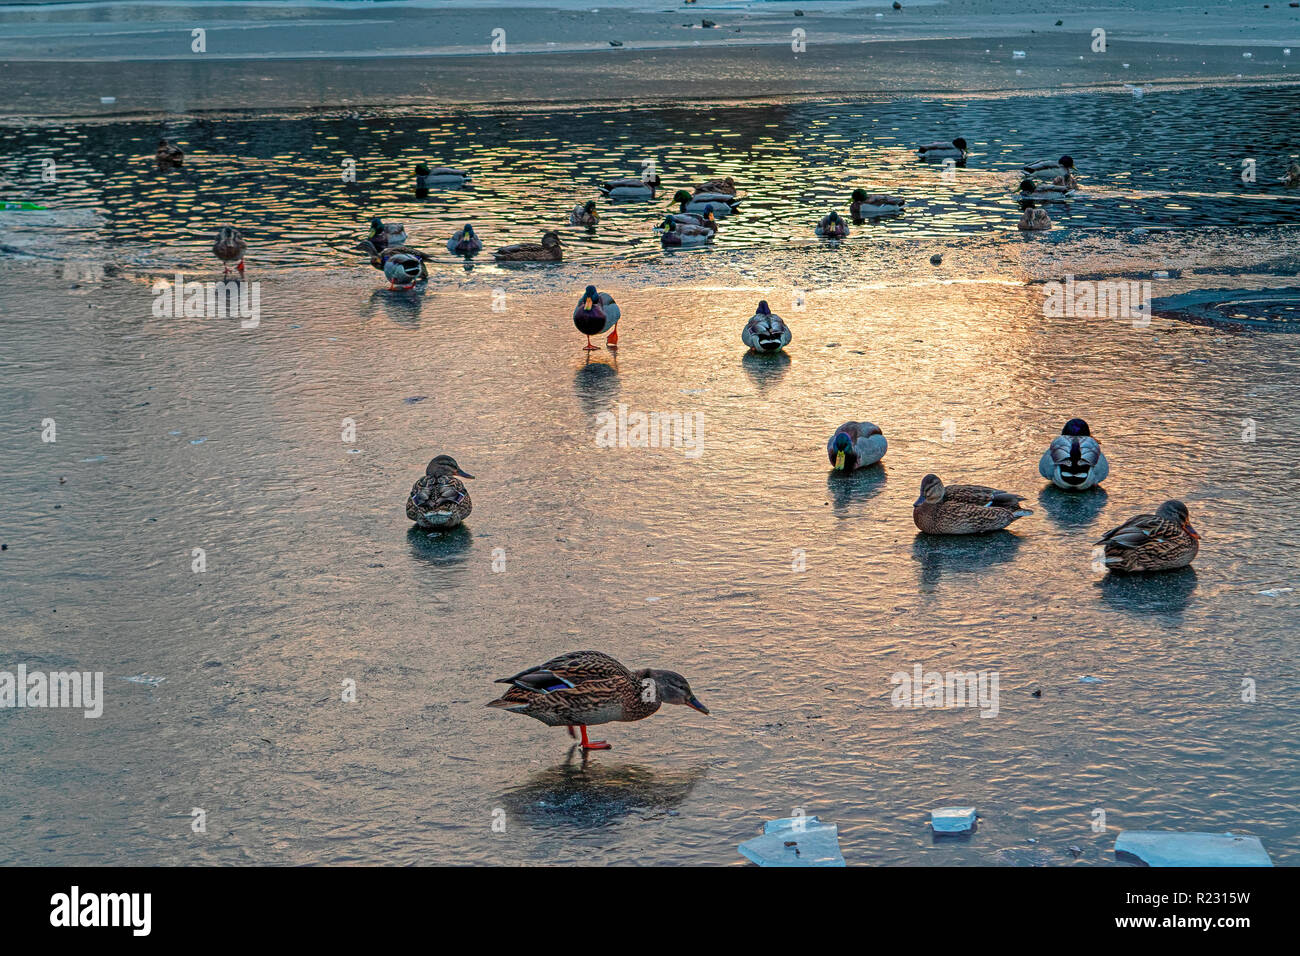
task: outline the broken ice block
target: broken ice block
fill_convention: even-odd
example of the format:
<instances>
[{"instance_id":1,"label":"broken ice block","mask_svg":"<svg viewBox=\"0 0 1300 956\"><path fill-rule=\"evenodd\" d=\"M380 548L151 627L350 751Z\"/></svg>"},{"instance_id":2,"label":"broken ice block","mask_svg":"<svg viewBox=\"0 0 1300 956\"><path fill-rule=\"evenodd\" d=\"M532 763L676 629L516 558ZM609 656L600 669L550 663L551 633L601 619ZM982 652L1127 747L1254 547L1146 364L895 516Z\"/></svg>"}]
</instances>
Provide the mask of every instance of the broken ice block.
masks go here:
<instances>
[{"instance_id":1,"label":"broken ice block","mask_svg":"<svg viewBox=\"0 0 1300 956\"><path fill-rule=\"evenodd\" d=\"M801 816L770 821L765 824L763 835L740 844L738 848L740 854L761 867L846 866L839 847L836 824L821 823L817 816Z\"/></svg>"},{"instance_id":2,"label":"broken ice block","mask_svg":"<svg viewBox=\"0 0 1300 956\"><path fill-rule=\"evenodd\" d=\"M1117 837L1114 848L1116 855L1125 854L1135 857L1149 867L1268 867L1274 865L1257 837L1198 832L1154 831L1124 831Z\"/></svg>"},{"instance_id":3,"label":"broken ice block","mask_svg":"<svg viewBox=\"0 0 1300 956\"><path fill-rule=\"evenodd\" d=\"M974 826L976 818L976 810L972 807L944 807L931 811L931 823L933 831L937 833L960 833L969 832Z\"/></svg>"}]
</instances>

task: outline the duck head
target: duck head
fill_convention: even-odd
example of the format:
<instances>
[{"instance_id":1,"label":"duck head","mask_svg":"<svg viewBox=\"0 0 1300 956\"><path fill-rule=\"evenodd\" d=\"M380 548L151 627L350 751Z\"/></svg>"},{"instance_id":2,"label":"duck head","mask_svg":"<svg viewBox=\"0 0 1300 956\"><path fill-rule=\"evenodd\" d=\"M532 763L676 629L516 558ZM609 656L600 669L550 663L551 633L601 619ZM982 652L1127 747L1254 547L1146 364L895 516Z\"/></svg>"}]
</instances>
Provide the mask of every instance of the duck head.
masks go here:
<instances>
[{"instance_id":1,"label":"duck head","mask_svg":"<svg viewBox=\"0 0 1300 956\"><path fill-rule=\"evenodd\" d=\"M662 223L662 227L665 232L673 232L677 224L671 216L667 216Z\"/></svg>"},{"instance_id":2,"label":"duck head","mask_svg":"<svg viewBox=\"0 0 1300 956\"><path fill-rule=\"evenodd\" d=\"M944 485L937 475L929 474L922 479L920 496L914 503L914 507L919 507L924 504L937 504L942 501L944 494Z\"/></svg>"},{"instance_id":3,"label":"duck head","mask_svg":"<svg viewBox=\"0 0 1300 956\"><path fill-rule=\"evenodd\" d=\"M452 456L441 454L431 460L426 468L426 476L438 476L455 475L461 477L473 479L474 476L463 471Z\"/></svg>"},{"instance_id":4,"label":"duck head","mask_svg":"<svg viewBox=\"0 0 1300 956\"><path fill-rule=\"evenodd\" d=\"M1066 423L1062 430L1061 435L1071 437L1086 437L1090 436L1090 432L1088 424L1082 418L1073 418Z\"/></svg>"},{"instance_id":5,"label":"duck head","mask_svg":"<svg viewBox=\"0 0 1300 956\"><path fill-rule=\"evenodd\" d=\"M1023 179L1019 187L1019 191L1023 194L1032 194L1035 190L1035 183L1029 179Z\"/></svg>"},{"instance_id":6,"label":"duck head","mask_svg":"<svg viewBox=\"0 0 1300 956\"><path fill-rule=\"evenodd\" d=\"M656 699L667 704L686 705L706 715L711 713L692 692L687 680L677 672L647 668L636 672L636 676L643 681L648 679L653 681Z\"/></svg>"},{"instance_id":7,"label":"duck head","mask_svg":"<svg viewBox=\"0 0 1300 956\"><path fill-rule=\"evenodd\" d=\"M1157 517L1177 523L1192 539L1200 540L1200 536L1189 523L1189 512L1185 504L1177 500L1167 500L1156 511Z\"/></svg>"},{"instance_id":8,"label":"duck head","mask_svg":"<svg viewBox=\"0 0 1300 956\"><path fill-rule=\"evenodd\" d=\"M596 204L595 200L588 200L583 206L584 211L594 217L596 214Z\"/></svg>"},{"instance_id":9,"label":"duck head","mask_svg":"<svg viewBox=\"0 0 1300 956\"><path fill-rule=\"evenodd\" d=\"M844 432L838 432L834 437L832 446L835 453L835 462L834 469L839 470L844 470L850 457L857 458L853 451L853 444L849 435Z\"/></svg>"},{"instance_id":10,"label":"duck head","mask_svg":"<svg viewBox=\"0 0 1300 956\"><path fill-rule=\"evenodd\" d=\"M1058 161L1058 165L1068 170L1075 170L1075 165L1073 159L1067 155L1063 155Z\"/></svg>"},{"instance_id":11,"label":"duck head","mask_svg":"<svg viewBox=\"0 0 1300 956\"><path fill-rule=\"evenodd\" d=\"M692 200L692 194L684 190L679 190L674 195L669 205L679 205L683 206Z\"/></svg>"},{"instance_id":12,"label":"duck head","mask_svg":"<svg viewBox=\"0 0 1300 956\"><path fill-rule=\"evenodd\" d=\"M475 238L475 234L472 225L468 223L466 223L462 231L462 241L466 241Z\"/></svg>"},{"instance_id":13,"label":"duck head","mask_svg":"<svg viewBox=\"0 0 1300 956\"><path fill-rule=\"evenodd\" d=\"M851 195L851 202L865 202L868 198L868 194L864 188L855 188Z\"/></svg>"},{"instance_id":14,"label":"duck head","mask_svg":"<svg viewBox=\"0 0 1300 956\"><path fill-rule=\"evenodd\" d=\"M766 316L771 315L770 308L766 300L760 300L756 310L756 314Z\"/></svg>"},{"instance_id":15,"label":"duck head","mask_svg":"<svg viewBox=\"0 0 1300 956\"><path fill-rule=\"evenodd\" d=\"M961 137L957 137L952 142L955 147L963 152L967 152L967 141Z\"/></svg>"},{"instance_id":16,"label":"duck head","mask_svg":"<svg viewBox=\"0 0 1300 956\"><path fill-rule=\"evenodd\" d=\"M548 249L555 248L560 246L560 238L557 232L549 231L543 234L541 242L542 246Z\"/></svg>"},{"instance_id":17,"label":"duck head","mask_svg":"<svg viewBox=\"0 0 1300 956\"><path fill-rule=\"evenodd\" d=\"M584 291L584 296L582 304L583 309L589 311L593 309L598 301L598 291L594 285L588 285Z\"/></svg>"},{"instance_id":18,"label":"duck head","mask_svg":"<svg viewBox=\"0 0 1300 956\"><path fill-rule=\"evenodd\" d=\"M836 224L840 222L840 217L838 216L838 212L833 210L827 217L827 221L832 224Z\"/></svg>"},{"instance_id":19,"label":"duck head","mask_svg":"<svg viewBox=\"0 0 1300 956\"><path fill-rule=\"evenodd\" d=\"M418 163L415 167L415 173L420 176L428 176L430 170L426 163Z\"/></svg>"}]
</instances>

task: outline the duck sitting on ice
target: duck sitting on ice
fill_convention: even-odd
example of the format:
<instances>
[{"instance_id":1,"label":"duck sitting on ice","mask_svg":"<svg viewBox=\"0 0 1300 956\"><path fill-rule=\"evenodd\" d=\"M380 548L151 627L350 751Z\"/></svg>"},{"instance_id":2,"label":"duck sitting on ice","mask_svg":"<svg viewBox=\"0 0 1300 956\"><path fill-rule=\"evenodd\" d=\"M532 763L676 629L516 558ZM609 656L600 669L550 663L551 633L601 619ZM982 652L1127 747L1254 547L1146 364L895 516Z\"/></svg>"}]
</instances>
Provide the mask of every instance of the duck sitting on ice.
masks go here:
<instances>
[{"instance_id":1,"label":"duck sitting on ice","mask_svg":"<svg viewBox=\"0 0 1300 956\"><path fill-rule=\"evenodd\" d=\"M815 230L816 235L823 238L836 239L842 239L848 236L849 231L847 223L840 217L836 211L832 211L819 222Z\"/></svg>"},{"instance_id":2,"label":"duck sitting on ice","mask_svg":"<svg viewBox=\"0 0 1300 956\"><path fill-rule=\"evenodd\" d=\"M902 212L905 200L900 197L883 194L868 194L865 189L856 188L851 195L850 212L852 218L857 221L884 216L896 215Z\"/></svg>"},{"instance_id":3,"label":"duck sitting on ice","mask_svg":"<svg viewBox=\"0 0 1300 956\"><path fill-rule=\"evenodd\" d=\"M621 311L610 294L598 291L594 285L588 285L573 312L573 319L576 329L588 337L585 350L595 350L600 347L591 343L591 335L608 334L606 345L612 349L617 348L618 336L616 327L621 315Z\"/></svg>"},{"instance_id":4,"label":"duck sitting on ice","mask_svg":"<svg viewBox=\"0 0 1300 956\"><path fill-rule=\"evenodd\" d=\"M827 444L827 452L832 467L838 471L850 471L871 466L879 462L887 450L887 442L878 426L870 422L855 422L849 421L838 427Z\"/></svg>"},{"instance_id":5,"label":"duck sitting on ice","mask_svg":"<svg viewBox=\"0 0 1300 956\"><path fill-rule=\"evenodd\" d=\"M466 256L475 254L483 249L483 243L479 236L475 233L471 224L467 223L462 229L455 231L447 243L447 248L453 254Z\"/></svg>"},{"instance_id":6,"label":"duck sitting on ice","mask_svg":"<svg viewBox=\"0 0 1300 956\"><path fill-rule=\"evenodd\" d=\"M219 229L213 248L213 253L221 261L225 267L223 275L228 275L232 263L236 263L235 269L242 275L245 269L244 257L247 245L239 230L229 226L224 226Z\"/></svg>"},{"instance_id":7,"label":"duck sitting on ice","mask_svg":"<svg viewBox=\"0 0 1300 956\"><path fill-rule=\"evenodd\" d=\"M769 354L779 352L787 346L792 338L792 333L781 317L771 312L767 302L763 300L758 303L756 313L748 321L742 332L742 342L755 352Z\"/></svg>"},{"instance_id":8,"label":"duck sitting on ice","mask_svg":"<svg viewBox=\"0 0 1300 956\"><path fill-rule=\"evenodd\" d=\"M1085 490L1095 487L1108 476L1109 464L1096 439L1091 436L1087 422L1079 418L1073 418L1066 423L1060 435L1053 440L1039 462L1039 473L1058 487L1067 490Z\"/></svg>"},{"instance_id":9,"label":"duck sitting on ice","mask_svg":"<svg viewBox=\"0 0 1300 956\"><path fill-rule=\"evenodd\" d=\"M389 246L371 256L371 265L382 272L390 282L390 289L412 289L416 282L427 280L428 276L426 261L430 258L426 254L410 247L400 246Z\"/></svg>"},{"instance_id":10,"label":"duck sitting on ice","mask_svg":"<svg viewBox=\"0 0 1300 956\"><path fill-rule=\"evenodd\" d=\"M953 159L963 163L967 156L967 141L960 136L949 142L939 141L921 145L917 147L917 153L923 161L942 161L948 159Z\"/></svg>"}]
</instances>

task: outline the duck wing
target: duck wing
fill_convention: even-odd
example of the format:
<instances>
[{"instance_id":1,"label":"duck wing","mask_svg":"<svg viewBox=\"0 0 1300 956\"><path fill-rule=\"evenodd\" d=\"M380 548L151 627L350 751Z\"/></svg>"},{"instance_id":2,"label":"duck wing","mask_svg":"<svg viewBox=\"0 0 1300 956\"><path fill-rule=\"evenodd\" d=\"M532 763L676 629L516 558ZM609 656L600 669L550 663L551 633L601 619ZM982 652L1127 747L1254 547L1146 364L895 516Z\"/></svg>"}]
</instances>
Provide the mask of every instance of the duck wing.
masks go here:
<instances>
[{"instance_id":1,"label":"duck wing","mask_svg":"<svg viewBox=\"0 0 1300 956\"><path fill-rule=\"evenodd\" d=\"M1181 529L1173 522L1168 521L1153 514L1140 514L1129 519L1121 525L1107 532L1094 544L1123 549L1139 547L1157 539L1175 537L1181 533Z\"/></svg>"},{"instance_id":2,"label":"duck wing","mask_svg":"<svg viewBox=\"0 0 1300 956\"><path fill-rule=\"evenodd\" d=\"M572 688L595 681L634 679L631 672L621 663L608 655L594 651L578 651L564 654L507 678L498 679L496 683L505 683L536 692L549 692L566 688Z\"/></svg>"},{"instance_id":3,"label":"duck wing","mask_svg":"<svg viewBox=\"0 0 1300 956\"><path fill-rule=\"evenodd\" d=\"M985 486L971 485L954 485L945 487L943 500L943 504L956 503L972 505L982 508L996 507L1016 510L1019 506L1019 502L1023 500L1022 496Z\"/></svg>"}]
</instances>

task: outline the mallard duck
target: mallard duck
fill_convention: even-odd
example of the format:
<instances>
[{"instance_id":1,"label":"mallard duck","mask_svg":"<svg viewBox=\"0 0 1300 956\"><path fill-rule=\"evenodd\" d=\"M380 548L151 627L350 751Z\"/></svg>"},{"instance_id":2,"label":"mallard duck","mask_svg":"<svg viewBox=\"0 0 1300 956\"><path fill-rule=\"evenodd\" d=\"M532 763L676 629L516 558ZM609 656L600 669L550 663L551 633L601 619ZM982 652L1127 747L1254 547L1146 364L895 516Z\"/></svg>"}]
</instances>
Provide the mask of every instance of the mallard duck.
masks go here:
<instances>
[{"instance_id":1,"label":"mallard duck","mask_svg":"<svg viewBox=\"0 0 1300 956\"><path fill-rule=\"evenodd\" d=\"M675 203L679 213L710 215L717 218L724 218L734 211L738 201L723 199L712 199L705 200L698 196L693 196L685 190L679 190L674 196L670 204L670 210Z\"/></svg>"},{"instance_id":2,"label":"mallard duck","mask_svg":"<svg viewBox=\"0 0 1300 956\"><path fill-rule=\"evenodd\" d=\"M219 228L213 247L213 253L224 265L224 275L228 275L231 263L237 263L236 269L242 275L245 269L244 257L247 245L239 230L229 226L224 226Z\"/></svg>"},{"instance_id":3,"label":"mallard duck","mask_svg":"<svg viewBox=\"0 0 1300 956\"><path fill-rule=\"evenodd\" d=\"M718 232L718 224L711 211L702 214L688 213L670 213L667 218L671 218L675 223L706 229L713 233Z\"/></svg>"},{"instance_id":4,"label":"mallard duck","mask_svg":"<svg viewBox=\"0 0 1300 956\"><path fill-rule=\"evenodd\" d=\"M416 282L425 280L429 277L425 262L431 257L420 251L407 246L388 246L371 257L371 265L382 272L390 281L390 289L408 289L413 287Z\"/></svg>"},{"instance_id":5,"label":"mallard duck","mask_svg":"<svg viewBox=\"0 0 1300 956\"><path fill-rule=\"evenodd\" d=\"M159 140L156 152L156 160L158 164L165 166L182 166L185 155L181 149L164 138Z\"/></svg>"},{"instance_id":6,"label":"mallard duck","mask_svg":"<svg viewBox=\"0 0 1300 956\"><path fill-rule=\"evenodd\" d=\"M1029 163L1022 167L1023 174L1028 177L1041 177L1050 178L1075 172L1076 168L1074 162L1070 156L1066 155L1055 161L1045 160Z\"/></svg>"},{"instance_id":7,"label":"mallard duck","mask_svg":"<svg viewBox=\"0 0 1300 956\"><path fill-rule=\"evenodd\" d=\"M834 469L840 471L850 471L871 466L879 462L887 450L887 442L878 426L869 422L857 422L849 421L840 426L829 440L827 446L828 457Z\"/></svg>"},{"instance_id":8,"label":"mallard duck","mask_svg":"<svg viewBox=\"0 0 1300 956\"><path fill-rule=\"evenodd\" d=\"M1073 190L1077 189L1079 184L1077 179L1073 172L1067 171L1065 174L1056 176L1052 180L1052 185L1058 187L1065 187L1066 189Z\"/></svg>"},{"instance_id":9,"label":"mallard duck","mask_svg":"<svg viewBox=\"0 0 1300 956\"><path fill-rule=\"evenodd\" d=\"M660 184L660 179L658 174L646 179L631 177L612 180L600 184L600 190L607 197L613 199L653 199L656 191Z\"/></svg>"},{"instance_id":10,"label":"mallard duck","mask_svg":"<svg viewBox=\"0 0 1300 956\"><path fill-rule=\"evenodd\" d=\"M1200 536L1189 523L1189 511L1181 501L1169 500L1160 505L1154 514L1142 514L1131 518L1118 527L1106 533L1096 544L1104 545L1105 563L1108 569L1125 572L1155 571L1177 569L1189 565L1198 553Z\"/></svg>"},{"instance_id":11,"label":"mallard duck","mask_svg":"<svg viewBox=\"0 0 1300 956\"><path fill-rule=\"evenodd\" d=\"M950 159L964 161L967 156L967 142L960 136L949 142L938 141L918 146L917 152L922 160L929 161L939 161Z\"/></svg>"},{"instance_id":12,"label":"mallard duck","mask_svg":"<svg viewBox=\"0 0 1300 956\"><path fill-rule=\"evenodd\" d=\"M416 166L417 188L431 188L435 186L460 185L467 181L470 177L470 172L463 170L443 166L431 168L422 163Z\"/></svg>"},{"instance_id":13,"label":"mallard duck","mask_svg":"<svg viewBox=\"0 0 1300 956\"><path fill-rule=\"evenodd\" d=\"M407 238L403 225L395 224L385 224L380 217L373 217L370 221L369 233L359 246L372 254L377 254L389 246L400 246L406 244Z\"/></svg>"},{"instance_id":14,"label":"mallard duck","mask_svg":"<svg viewBox=\"0 0 1300 956\"><path fill-rule=\"evenodd\" d=\"M815 229L816 235L823 238L840 239L846 238L849 232L847 223L840 217L836 211L832 211L819 222Z\"/></svg>"},{"instance_id":15,"label":"mallard duck","mask_svg":"<svg viewBox=\"0 0 1300 956\"><path fill-rule=\"evenodd\" d=\"M1287 188L1293 188L1300 185L1300 163L1292 163L1285 175L1281 180Z\"/></svg>"},{"instance_id":16,"label":"mallard duck","mask_svg":"<svg viewBox=\"0 0 1300 956\"><path fill-rule=\"evenodd\" d=\"M792 333L781 317L771 312L767 302L762 299L758 304L756 313L747 322L742 332L742 341L753 351L759 353L778 353L792 340Z\"/></svg>"},{"instance_id":17,"label":"mallard duck","mask_svg":"<svg viewBox=\"0 0 1300 956\"><path fill-rule=\"evenodd\" d=\"M1025 210L1016 227L1022 231L1045 231L1052 229L1052 221L1046 210L1041 208L1030 208Z\"/></svg>"},{"instance_id":18,"label":"mallard duck","mask_svg":"<svg viewBox=\"0 0 1300 956\"><path fill-rule=\"evenodd\" d=\"M482 250L483 246L482 241L474 231L472 225L467 223L462 229L455 231L447 243L447 247L450 252L457 255L472 255Z\"/></svg>"},{"instance_id":19,"label":"mallard duck","mask_svg":"<svg viewBox=\"0 0 1300 956\"><path fill-rule=\"evenodd\" d=\"M595 200L590 200L575 207L569 217L570 224L590 227L597 225L599 218L596 209L596 204Z\"/></svg>"},{"instance_id":20,"label":"mallard duck","mask_svg":"<svg viewBox=\"0 0 1300 956\"><path fill-rule=\"evenodd\" d=\"M1073 418L1066 423L1059 436L1052 441L1040 460L1039 467L1040 474L1058 487L1069 490L1087 490L1097 485L1108 476L1109 464L1096 439L1091 436L1088 424L1083 419Z\"/></svg>"},{"instance_id":21,"label":"mallard duck","mask_svg":"<svg viewBox=\"0 0 1300 956\"><path fill-rule=\"evenodd\" d=\"M563 654L542 664L495 682L511 685L502 696L486 705L532 717L550 726L566 725L572 738L575 726L581 730L581 745L584 751L611 749L606 741L589 741L587 726L617 721L627 722L641 720L654 714L663 703L686 705L706 715L710 712L693 693L686 679L677 672L647 668L632 671L614 658L596 651L579 651Z\"/></svg>"},{"instance_id":22,"label":"mallard duck","mask_svg":"<svg viewBox=\"0 0 1300 956\"><path fill-rule=\"evenodd\" d=\"M1032 180L1026 179L1021 182L1018 190L1022 201L1064 201L1074 193L1074 187L1063 183L1037 183Z\"/></svg>"},{"instance_id":23,"label":"mallard duck","mask_svg":"<svg viewBox=\"0 0 1300 956\"><path fill-rule=\"evenodd\" d=\"M621 314L620 309L610 294L598 291L594 285L588 285L573 313L573 319L576 329L588 337L585 350L594 350L600 348L591 343L591 336L609 333L606 344L611 348L616 348L618 339L616 326Z\"/></svg>"},{"instance_id":24,"label":"mallard duck","mask_svg":"<svg viewBox=\"0 0 1300 956\"><path fill-rule=\"evenodd\" d=\"M851 195L850 212L852 218L858 221L883 216L895 215L902 212L905 202L904 198L883 194L868 194L865 189L856 188Z\"/></svg>"},{"instance_id":25,"label":"mallard duck","mask_svg":"<svg viewBox=\"0 0 1300 956\"><path fill-rule=\"evenodd\" d=\"M711 240L716 230L690 223L679 222L669 215L663 221L662 225L661 244L666 248L672 248L705 244Z\"/></svg>"},{"instance_id":26,"label":"mallard duck","mask_svg":"<svg viewBox=\"0 0 1300 956\"><path fill-rule=\"evenodd\" d=\"M723 178L711 180L694 187L692 191L696 194L722 194L734 196L738 193L732 177L728 176Z\"/></svg>"},{"instance_id":27,"label":"mallard duck","mask_svg":"<svg viewBox=\"0 0 1300 956\"><path fill-rule=\"evenodd\" d=\"M929 474L922 480L920 497L914 502L914 522L921 531L928 534L963 534L984 533L1004 529L1014 521L1033 512L1020 506L1023 496L975 485L956 485L945 487L937 475Z\"/></svg>"},{"instance_id":28,"label":"mallard duck","mask_svg":"<svg viewBox=\"0 0 1300 956\"><path fill-rule=\"evenodd\" d=\"M457 476L471 479L475 477L463 471L452 456L441 454L431 460L426 467L426 473L412 485L406 504L406 517L425 530L446 530L460 526L472 511L472 503L465 487Z\"/></svg>"},{"instance_id":29,"label":"mallard duck","mask_svg":"<svg viewBox=\"0 0 1300 956\"><path fill-rule=\"evenodd\" d=\"M562 261L562 249L559 234L553 231L544 232L540 243L523 243L510 245L499 248L494 254L496 261L526 261L555 262Z\"/></svg>"}]
</instances>

